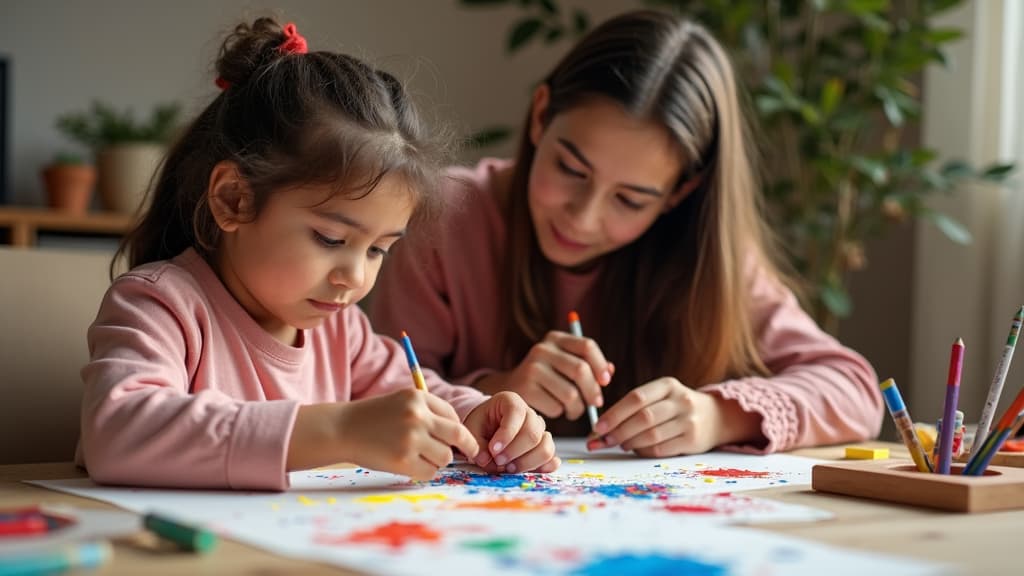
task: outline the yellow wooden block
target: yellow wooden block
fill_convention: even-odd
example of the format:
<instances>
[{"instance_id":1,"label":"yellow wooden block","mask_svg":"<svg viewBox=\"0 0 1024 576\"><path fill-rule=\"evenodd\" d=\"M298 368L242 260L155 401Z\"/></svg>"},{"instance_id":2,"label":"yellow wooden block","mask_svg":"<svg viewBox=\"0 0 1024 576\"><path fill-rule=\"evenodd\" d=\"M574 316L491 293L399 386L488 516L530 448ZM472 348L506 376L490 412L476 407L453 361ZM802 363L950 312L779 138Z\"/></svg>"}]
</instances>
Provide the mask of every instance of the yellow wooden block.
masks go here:
<instances>
[{"instance_id":1,"label":"yellow wooden block","mask_svg":"<svg viewBox=\"0 0 1024 576\"><path fill-rule=\"evenodd\" d=\"M849 459L868 460L873 460L888 459L890 455L889 448L883 448L851 447L847 447L845 451L845 457Z\"/></svg>"}]
</instances>

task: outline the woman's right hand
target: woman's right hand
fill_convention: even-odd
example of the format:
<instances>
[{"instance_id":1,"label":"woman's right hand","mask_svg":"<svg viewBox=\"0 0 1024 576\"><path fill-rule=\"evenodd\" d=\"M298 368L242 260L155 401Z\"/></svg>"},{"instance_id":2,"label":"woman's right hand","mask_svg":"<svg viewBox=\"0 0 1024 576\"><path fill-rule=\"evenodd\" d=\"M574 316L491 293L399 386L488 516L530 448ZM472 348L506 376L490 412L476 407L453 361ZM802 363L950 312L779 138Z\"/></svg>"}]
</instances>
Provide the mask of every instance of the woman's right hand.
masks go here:
<instances>
[{"instance_id":1,"label":"woman's right hand","mask_svg":"<svg viewBox=\"0 0 1024 576\"><path fill-rule=\"evenodd\" d=\"M603 398L601 388L609 383L614 372L614 365L608 362L596 342L592 339L577 337L565 332L551 331L539 342L534 345L517 367L510 371L492 374L480 379L475 386L489 395L506 390L515 392L524 398L529 405L546 417L555 418L565 415L569 420L577 420L584 412L587 405L603 406Z\"/></svg>"},{"instance_id":2,"label":"woman's right hand","mask_svg":"<svg viewBox=\"0 0 1024 576\"><path fill-rule=\"evenodd\" d=\"M404 475L419 481L431 480L439 468L447 466L453 459L453 446L471 460L476 457L480 447L475 438L461 422L453 407L441 398L412 388L407 388L381 396L350 402L301 407L294 427L288 455L289 470L303 468L304 455L319 452L322 460L325 454L330 454L332 463L347 462L371 469Z\"/></svg>"}]
</instances>

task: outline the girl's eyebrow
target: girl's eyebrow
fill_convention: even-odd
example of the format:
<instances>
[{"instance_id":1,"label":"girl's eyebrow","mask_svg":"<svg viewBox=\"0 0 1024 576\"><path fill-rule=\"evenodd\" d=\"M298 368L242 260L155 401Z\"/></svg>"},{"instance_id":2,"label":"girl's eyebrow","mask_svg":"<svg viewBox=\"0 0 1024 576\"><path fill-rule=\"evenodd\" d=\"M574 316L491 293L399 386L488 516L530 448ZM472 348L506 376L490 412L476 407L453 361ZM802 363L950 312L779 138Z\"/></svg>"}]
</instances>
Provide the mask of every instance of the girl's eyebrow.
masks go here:
<instances>
[{"instance_id":1,"label":"girl's eyebrow","mask_svg":"<svg viewBox=\"0 0 1024 576\"><path fill-rule=\"evenodd\" d=\"M340 213L322 210L313 211L317 216L352 227L365 234L370 234L369 228L360 222ZM396 237L400 238L406 235L406 229L402 229L396 231L385 233L380 236L384 237Z\"/></svg>"},{"instance_id":2,"label":"girl's eyebrow","mask_svg":"<svg viewBox=\"0 0 1024 576\"><path fill-rule=\"evenodd\" d=\"M588 169L593 170L593 166L574 143L562 137L558 137L557 141L571 154L581 163L585 165ZM664 196L663 192L653 187L644 186L635 184L619 183L618 185L624 188L640 193L660 197Z\"/></svg>"}]
</instances>

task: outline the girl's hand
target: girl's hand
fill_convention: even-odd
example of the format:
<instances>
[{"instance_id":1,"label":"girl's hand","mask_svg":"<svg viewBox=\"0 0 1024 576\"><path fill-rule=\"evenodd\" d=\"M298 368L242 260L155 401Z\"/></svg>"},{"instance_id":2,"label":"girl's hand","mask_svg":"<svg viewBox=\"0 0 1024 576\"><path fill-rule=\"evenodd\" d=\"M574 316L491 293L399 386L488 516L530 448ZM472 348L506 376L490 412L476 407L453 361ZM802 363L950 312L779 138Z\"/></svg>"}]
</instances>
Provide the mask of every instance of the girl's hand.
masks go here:
<instances>
[{"instance_id":1,"label":"girl's hand","mask_svg":"<svg viewBox=\"0 0 1024 576\"><path fill-rule=\"evenodd\" d=\"M720 400L715 396L688 388L675 378L663 377L636 388L600 416L595 432L600 436L588 440L587 449L594 450L619 445L625 450L649 457L663 457L705 452L722 443L723 412Z\"/></svg>"},{"instance_id":2,"label":"girl's hand","mask_svg":"<svg viewBox=\"0 0 1024 576\"><path fill-rule=\"evenodd\" d=\"M550 433L545 430L544 420L526 404L522 398L512 392L499 392L470 412L465 419L464 423L481 447L479 453L466 455L484 470L490 472L522 473L531 471L542 472L551 472L557 469L562 461L555 455L555 447Z\"/></svg>"},{"instance_id":3,"label":"girl's hand","mask_svg":"<svg viewBox=\"0 0 1024 576\"><path fill-rule=\"evenodd\" d=\"M564 332L553 331L548 333L542 341L534 345L516 368L509 372L493 374L480 380L476 386L489 395L505 390L517 393L532 407L545 416L555 418L565 415L569 420L577 420L584 412L587 405L603 406L601 388L609 383L614 372L614 365L607 361L595 341L588 338L580 338Z\"/></svg>"},{"instance_id":4,"label":"girl's hand","mask_svg":"<svg viewBox=\"0 0 1024 576\"><path fill-rule=\"evenodd\" d=\"M338 441L343 446L346 457L342 460L372 469L405 475L415 480L430 480L440 468L447 466L453 460L452 445L470 458L474 458L480 449L477 440L461 422L453 407L441 398L409 387L386 395L345 403L337 404L334 423Z\"/></svg>"}]
</instances>

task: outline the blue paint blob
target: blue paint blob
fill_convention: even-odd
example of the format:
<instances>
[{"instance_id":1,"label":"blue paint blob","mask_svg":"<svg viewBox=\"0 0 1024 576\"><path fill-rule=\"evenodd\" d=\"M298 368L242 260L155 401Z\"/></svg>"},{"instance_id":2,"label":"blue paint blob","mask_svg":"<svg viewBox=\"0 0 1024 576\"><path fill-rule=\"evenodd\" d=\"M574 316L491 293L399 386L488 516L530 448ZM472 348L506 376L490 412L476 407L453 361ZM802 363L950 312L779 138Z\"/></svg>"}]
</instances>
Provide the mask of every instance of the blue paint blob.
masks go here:
<instances>
[{"instance_id":1,"label":"blue paint blob","mask_svg":"<svg viewBox=\"0 0 1024 576\"><path fill-rule=\"evenodd\" d=\"M658 554L618 554L616 555L598 556L571 572L574 576L591 576L620 575L624 574L650 576L726 576L730 572L726 566L704 562L688 556L673 556Z\"/></svg>"},{"instance_id":2,"label":"blue paint blob","mask_svg":"<svg viewBox=\"0 0 1024 576\"><path fill-rule=\"evenodd\" d=\"M588 492L599 494L612 498L624 498L647 499L655 498L670 494L670 489L667 485L658 484L628 483L626 484L609 484L587 487Z\"/></svg>"}]
</instances>

